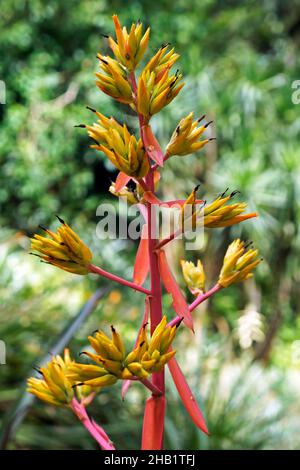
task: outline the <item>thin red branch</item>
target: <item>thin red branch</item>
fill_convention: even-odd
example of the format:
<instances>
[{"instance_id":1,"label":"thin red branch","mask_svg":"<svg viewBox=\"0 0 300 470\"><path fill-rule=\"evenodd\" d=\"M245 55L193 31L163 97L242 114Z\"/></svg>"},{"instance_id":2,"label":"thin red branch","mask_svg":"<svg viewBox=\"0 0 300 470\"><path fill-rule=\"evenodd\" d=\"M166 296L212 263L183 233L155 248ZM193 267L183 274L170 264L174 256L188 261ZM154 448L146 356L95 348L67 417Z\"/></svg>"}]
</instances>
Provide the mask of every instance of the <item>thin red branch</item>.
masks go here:
<instances>
[{"instance_id":1,"label":"thin red branch","mask_svg":"<svg viewBox=\"0 0 300 470\"><path fill-rule=\"evenodd\" d=\"M198 306L217 292L223 287L218 284L214 285L210 290L205 293L199 295L189 306L189 309L191 313L197 306ZM178 316L177 316L167 324L169 325L167 326L173 326L177 325L182 322L182 317Z\"/></svg>"},{"instance_id":2,"label":"thin red branch","mask_svg":"<svg viewBox=\"0 0 300 470\"><path fill-rule=\"evenodd\" d=\"M133 377L135 378L129 379L135 381L140 382L147 388L151 391L153 396L156 397L161 397L163 394L163 392L150 381L152 380L145 379L141 379L137 377Z\"/></svg>"},{"instance_id":3,"label":"thin red branch","mask_svg":"<svg viewBox=\"0 0 300 470\"><path fill-rule=\"evenodd\" d=\"M143 178L137 178L135 179L138 184L145 190L143 191L149 192L150 190L150 189L146 183Z\"/></svg>"},{"instance_id":4,"label":"thin red branch","mask_svg":"<svg viewBox=\"0 0 300 470\"><path fill-rule=\"evenodd\" d=\"M222 287L222 286L218 284L217 284L210 289L210 290L205 293L201 294L190 304L189 309L191 312L204 301L223 288Z\"/></svg>"},{"instance_id":5,"label":"thin red branch","mask_svg":"<svg viewBox=\"0 0 300 470\"><path fill-rule=\"evenodd\" d=\"M135 282L128 281L118 276L108 272L99 267L92 264L91 263L88 267L90 272L93 273L97 274L108 279L112 281L117 282L120 284L133 289L137 291L141 292L147 295L151 295L151 292L147 289L134 283Z\"/></svg>"},{"instance_id":6,"label":"thin red branch","mask_svg":"<svg viewBox=\"0 0 300 470\"><path fill-rule=\"evenodd\" d=\"M98 443L103 450L115 450L115 448L111 442L109 438L103 429L89 418L84 406L80 403L79 403L74 397L69 406L77 417L82 423L87 430L91 435Z\"/></svg>"}]
</instances>

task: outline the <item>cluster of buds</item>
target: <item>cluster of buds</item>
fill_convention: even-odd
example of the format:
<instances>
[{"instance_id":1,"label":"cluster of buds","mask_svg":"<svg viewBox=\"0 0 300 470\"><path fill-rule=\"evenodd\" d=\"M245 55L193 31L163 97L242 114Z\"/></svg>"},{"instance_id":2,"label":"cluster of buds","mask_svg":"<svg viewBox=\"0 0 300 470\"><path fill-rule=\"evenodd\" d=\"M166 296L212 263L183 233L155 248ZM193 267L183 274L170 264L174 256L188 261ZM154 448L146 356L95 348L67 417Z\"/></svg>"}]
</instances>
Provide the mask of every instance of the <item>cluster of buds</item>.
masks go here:
<instances>
[{"instance_id":1,"label":"cluster of buds","mask_svg":"<svg viewBox=\"0 0 300 470\"><path fill-rule=\"evenodd\" d=\"M106 94L118 101L125 104L132 105L134 101L132 91L127 75L126 71L122 65L117 61L108 56L104 56L100 54L97 55L100 63L100 68L101 72L96 73L97 80L96 81L98 88Z\"/></svg>"},{"instance_id":2,"label":"cluster of buds","mask_svg":"<svg viewBox=\"0 0 300 470\"><path fill-rule=\"evenodd\" d=\"M229 201L239 192L234 190L230 195L226 196L226 191L214 201L206 206L206 201L197 198L197 193L199 186L196 186L181 207L183 228L187 227L190 229L196 226L203 226L209 228L213 228L226 227L238 224L243 221L258 216L255 212L243 214L247 207L246 203L225 204Z\"/></svg>"},{"instance_id":3,"label":"cluster of buds","mask_svg":"<svg viewBox=\"0 0 300 470\"><path fill-rule=\"evenodd\" d=\"M97 56L100 62L100 66L101 72L96 73L97 80L96 83L99 89L116 100L134 107L134 97L132 91L131 85L128 79L128 74L134 70L141 60L147 49L149 40L150 30L149 27L143 35L143 28L141 22L133 23L128 34L126 27L121 28L118 18L115 14L113 17L116 35L116 42L112 37L108 37L109 45L115 55L115 59L99 54Z\"/></svg>"},{"instance_id":4,"label":"cluster of buds","mask_svg":"<svg viewBox=\"0 0 300 470\"><path fill-rule=\"evenodd\" d=\"M225 288L234 283L246 280L253 276L253 271L262 260L258 257L258 250L252 249L252 243L247 244L239 239L235 239L229 246L226 252L221 270L219 276L217 284L220 288ZM205 273L204 268L200 260L198 258L196 266L192 261L181 260L182 273L186 284L192 294L198 296L205 293Z\"/></svg>"},{"instance_id":5,"label":"cluster of buds","mask_svg":"<svg viewBox=\"0 0 300 470\"><path fill-rule=\"evenodd\" d=\"M153 72L157 75L166 70L171 68L178 59L180 57L179 54L175 53L173 48L168 51L169 44L163 44L159 49L155 55L151 58L147 64L144 69L146 71Z\"/></svg>"},{"instance_id":6,"label":"cluster of buds","mask_svg":"<svg viewBox=\"0 0 300 470\"><path fill-rule=\"evenodd\" d=\"M91 146L92 147L103 152L113 164L117 168L128 176L139 177L143 177L149 172L149 162L141 139L137 140L134 135L130 134L125 124L122 126L113 118L107 118L100 113L95 111L99 119L93 126L85 126L87 129L88 135L97 143Z\"/></svg>"},{"instance_id":7,"label":"cluster of buds","mask_svg":"<svg viewBox=\"0 0 300 470\"><path fill-rule=\"evenodd\" d=\"M172 50L167 53L167 46L164 46L150 61L140 75L137 88L137 111L144 116L145 122L149 121L152 115L158 113L161 109L169 104L178 94L184 85L184 83L180 83L182 75L178 70L173 74L169 74L170 68L177 59L178 55L174 54Z\"/></svg>"},{"instance_id":8,"label":"cluster of buds","mask_svg":"<svg viewBox=\"0 0 300 470\"><path fill-rule=\"evenodd\" d=\"M198 258L196 266L192 261L181 260L181 264L184 280L188 288L192 294L197 296L205 292L205 282L206 278L204 268L202 263Z\"/></svg>"},{"instance_id":9,"label":"cluster of buds","mask_svg":"<svg viewBox=\"0 0 300 470\"><path fill-rule=\"evenodd\" d=\"M169 350L177 331L178 325L174 326L167 326L167 320L165 315L154 331L149 342L146 333L146 325L142 326L138 339L137 344L133 351L129 353L125 359L125 363L124 378L130 379L134 376L141 378L147 378L151 373L161 371L167 362L173 358L176 352L175 350Z\"/></svg>"},{"instance_id":10,"label":"cluster of buds","mask_svg":"<svg viewBox=\"0 0 300 470\"><path fill-rule=\"evenodd\" d=\"M201 141L200 138L207 128L212 121L198 127L199 123L203 120L205 116L203 116L197 120L193 121L193 112L192 112L181 120L175 130L168 144L166 150L166 154L169 156L176 155L183 156L195 152L199 150L207 144L211 139L207 138Z\"/></svg>"},{"instance_id":11,"label":"cluster of buds","mask_svg":"<svg viewBox=\"0 0 300 470\"><path fill-rule=\"evenodd\" d=\"M229 196L225 196L226 192L219 196L215 201L208 205L204 207L202 217L203 215L203 225L209 228L226 227L234 225L246 220L258 216L255 212L244 214L243 213L247 207L246 203L239 203L225 205L228 201L232 199L238 191L233 191Z\"/></svg>"},{"instance_id":12,"label":"cluster of buds","mask_svg":"<svg viewBox=\"0 0 300 470\"><path fill-rule=\"evenodd\" d=\"M61 218L57 216L61 223L56 232L54 232L42 226L39 227L51 238L35 234L31 240L31 249L38 252L40 254L32 253L36 256L39 256L43 262L56 266L68 272L83 275L89 273L89 266L92 260L92 254L90 250L72 229Z\"/></svg>"},{"instance_id":13,"label":"cluster of buds","mask_svg":"<svg viewBox=\"0 0 300 470\"><path fill-rule=\"evenodd\" d=\"M114 327L111 327L112 333L112 338L107 337L102 331L97 331L94 336L89 336L88 340L96 353L82 352L97 364L73 364L69 369L69 378L74 382L80 385L84 384L93 387L101 387L114 384L119 379L129 380L144 379L154 372L160 371L169 360L174 356L176 351L168 351L175 336L178 325L174 326L167 326L167 319L164 317L154 331L150 340L148 340L146 330L147 323L142 327L135 347L130 353L126 355L124 345L121 337Z\"/></svg>"},{"instance_id":14,"label":"cluster of buds","mask_svg":"<svg viewBox=\"0 0 300 470\"><path fill-rule=\"evenodd\" d=\"M121 28L117 15L113 15L113 19L114 23L117 42L109 36L108 41L110 46L117 60L129 71L133 71L137 66L146 52L148 46L150 31L149 27L143 35L143 24L139 21L132 24L128 34L126 27Z\"/></svg>"},{"instance_id":15,"label":"cluster of buds","mask_svg":"<svg viewBox=\"0 0 300 470\"><path fill-rule=\"evenodd\" d=\"M223 287L227 287L234 283L242 281L252 277L252 270L262 261L258 257L258 251L252 248L248 249L251 244L247 244L239 239L235 239L229 246L225 255L222 268L219 277L218 284Z\"/></svg>"},{"instance_id":16,"label":"cluster of buds","mask_svg":"<svg viewBox=\"0 0 300 470\"><path fill-rule=\"evenodd\" d=\"M82 404L86 405L90 402L94 395L95 389L92 390L88 385L74 389L74 383L68 376L69 369L75 362L70 357L69 350L65 349L63 359L60 355L53 356L50 362L46 366L42 367L38 370L42 377L41 379L34 377L29 378L27 382L28 387L27 391L35 395L36 397L45 402L57 406L65 406L70 404L75 396Z\"/></svg>"}]
</instances>

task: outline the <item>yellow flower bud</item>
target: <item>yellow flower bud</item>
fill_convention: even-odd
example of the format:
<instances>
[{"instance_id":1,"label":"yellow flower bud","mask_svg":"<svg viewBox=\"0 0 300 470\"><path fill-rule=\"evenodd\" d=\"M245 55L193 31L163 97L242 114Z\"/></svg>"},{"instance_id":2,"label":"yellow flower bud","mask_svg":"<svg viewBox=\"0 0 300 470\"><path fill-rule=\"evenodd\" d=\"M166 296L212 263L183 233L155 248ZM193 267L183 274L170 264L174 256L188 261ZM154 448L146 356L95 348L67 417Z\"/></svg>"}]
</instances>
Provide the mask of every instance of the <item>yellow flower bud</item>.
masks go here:
<instances>
[{"instance_id":1,"label":"yellow flower bud","mask_svg":"<svg viewBox=\"0 0 300 470\"><path fill-rule=\"evenodd\" d=\"M96 378L86 380L83 385L88 385L93 388L103 387L110 386L116 383L117 379L118 380L116 376L111 374L105 374L107 375L100 376ZM81 386L81 384L78 384L78 386Z\"/></svg>"},{"instance_id":2,"label":"yellow flower bud","mask_svg":"<svg viewBox=\"0 0 300 470\"><path fill-rule=\"evenodd\" d=\"M126 355L122 339L115 329L112 326L112 339L108 338L103 332L97 331L94 336L88 338L96 354L88 352L82 352L94 361L97 365L83 364L72 363L68 371L68 377L71 382L77 385L88 385L91 387L100 387L110 385L119 379L127 380L139 378L140 379L147 378L149 375L162 369L167 362L174 356L175 350L170 353L169 349L175 336L177 330L177 326L167 326L167 318L164 316L153 332L149 342L146 331L147 323L141 328L134 349Z\"/></svg>"},{"instance_id":3,"label":"yellow flower bud","mask_svg":"<svg viewBox=\"0 0 300 470\"><path fill-rule=\"evenodd\" d=\"M181 260L181 264L183 276L186 284L193 295L198 295L205 292L205 274L203 266L199 258L197 261L197 265L190 261Z\"/></svg>"},{"instance_id":4,"label":"yellow flower bud","mask_svg":"<svg viewBox=\"0 0 300 470\"><path fill-rule=\"evenodd\" d=\"M247 249L249 245L245 245L245 243L239 239L235 239L229 246L225 255L222 268L219 277L218 284L223 287L227 287L234 283L242 281L252 277L252 270L260 263L261 259L257 259L258 251L253 249L254 248Z\"/></svg>"},{"instance_id":5,"label":"yellow flower bud","mask_svg":"<svg viewBox=\"0 0 300 470\"><path fill-rule=\"evenodd\" d=\"M204 226L211 228L233 226L231 225L237 224L243 221L257 216L257 213L253 212L252 213L244 214L243 213L247 207L247 203L240 203L225 205L235 194L233 191L230 196L224 197L223 195L218 198L212 203L205 207L203 211L204 221Z\"/></svg>"},{"instance_id":6,"label":"yellow flower bud","mask_svg":"<svg viewBox=\"0 0 300 470\"><path fill-rule=\"evenodd\" d=\"M138 177L143 177L149 172L149 163L141 138L137 141L135 137L130 134L125 124L122 126L113 118L107 118L100 113L96 112L100 120L92 126L86 126L89 136L97 143L91 146L91 147L101 151L105 154L116 168L129 176Z\"/></svg>"},{"instance_id":7,"label":"yellow flower bud","mask_svg":"<svg viewBox=\"0 0 300 470\"><path fill-rule=\"evenodd\" d=\"M181 120L175 130L167 146L166 150L167 156L176 155L183 156L198 151L208 143L210 139L207 138L201 141L200 138L210 123L205 124L198 127L199 123L199 120L193 121L193 112L192 112Z\"/></svg>"},{"instance_id":8,"label":"yellow flower bud","mask_svg":"<svg viewBox=\"0 0 300 470\"><path fill-rule=\"evenodd\" d=\"M143 367L139 362L133 362L129 364L128 364L127 368L128 368L130 372L134 374L134 376L141 378L146 378L150 375L149 374Z\"/></svg>"},{"instance_id":9,"label":"yellow flower bud","mask_svg":"<svg viewBox=\"0 0 300 470\"><path fill-rule=\"evenodd\" d=\"M156 73L156 71L151 71L146 67L141 74L138 81L137 94L137 106L138 112L144 116L147 122L151 117L153 115L157 113L164 107L170 103L178 94L184 85L184 83L179 83L183 77L178 71L174 74L169 76L169 68L167 67L160 72Z\"/></svg>"},{"instance_id":10,"label":"yellow flower bud","mask_svg":"<svg viewBox=\"0 0 300 470\"><path fill-rule=\"evenodd\" d=\"M147 48L149 40L150 28L147 29L143 36L142 32L143 26L140 22L132 24L128 34L126 27L121 28L117 15L113 15L113 19L115 26L116 37L117 41L114 41L110 36L108 40L110 46L117 60L130 71L134 70L142 58Z\"/></svg>"},{"instance_id":11,"label":"yellow flower bud","mask_svg":"<svg viewBox=\"0 0 300 470\"><path fill-rule=\"evenodd\" d=\"M95 333L95 337L91 336L88 337L90 343L95 350L98 354L101 361L104 361L108 359L115 361L123 361L125 356L124 353L124 347L121 342L117 345L104 334L104 333L100 331ZM116 332L114 329L114 335Z\"/></svg>"},{"instance_id":12,"label":"yellow flower bud","mask_svg":"<svg viewBox=\"0 0 300 470\"><path fill-rule=\"evenodd\" d=\"M61 225L56 232L53 232L41 226L41 227L49 236L49 238L35 234L31 240L31 249L40 253L39 257L45 262L58 267L66 271L77 274L86 274L89 272L88 267L92 260L92 254L89 249L78 236L63 220L59 218Z\"/></svg>"},{"instance_id":13,"label":"yellow flower bud","mask_svg":"<svg viewBox=\"0 0 300 470\"><path fill-rule=\"evenodd\" d=\"M125 104L133 105L134 100L130 83L128 81L126 70L115 60L108 56L103 56L99 53L97 56L99 60L101 72L96 73L97 81L96 79L96 84L101 91L118 101Z\"/></svg>"},{"instance_id":14,"label":"yellow flower bud","mask_svg":"<svg viewBox=\"0 0 300 470\"><path fill-rule=\"evenodd\" d=\"M107 370L102 367L97 365L76 363L74 362L68 367L67 376L70 381L73 385L78 383L82 383L89 379L91 379L103 376L107 374Z\"/></svg>"},{"instance_id":15,"label":"yellow flower bud","mask_svg":"<svg viewBox=\"0 0 300 470\"><path fill-rule=\"evenodd\" d=\"M161 46L157 53L152 57L145 67L143 71L155 72L157 75L163 71L171 68L180 56L176 53L174 53L174 47L168 52L168 44Z\"/></svg>"},{"instance_id":16,"label":"yellow flower bud","mask_svg":"<svg viewBox=\"0 0 300 470\"><path fill-rule=\"evenodd\" d=\"M33 394L43 401L50 404L58 406L64 406L70 403L74 395L74 391L72 387L72 384L67 377L68 368L72 362L70 358L69 352L66 348L63 360L59 355L53 356L50 362L45 366L40 368L39 371L42 377L41 379L34 377L29 378L27 382L28 387L27 391Z\"/></svg>"}]
</instances>

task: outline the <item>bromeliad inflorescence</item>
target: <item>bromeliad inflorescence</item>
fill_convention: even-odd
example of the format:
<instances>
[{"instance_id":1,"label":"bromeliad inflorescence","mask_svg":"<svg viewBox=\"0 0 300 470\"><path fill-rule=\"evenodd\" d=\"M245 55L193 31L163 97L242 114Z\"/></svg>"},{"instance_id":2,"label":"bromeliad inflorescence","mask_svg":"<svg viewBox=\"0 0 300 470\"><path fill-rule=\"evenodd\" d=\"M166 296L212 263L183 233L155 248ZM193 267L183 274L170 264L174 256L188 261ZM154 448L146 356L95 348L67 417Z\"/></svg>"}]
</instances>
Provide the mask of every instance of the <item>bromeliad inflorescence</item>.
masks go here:
<instances>
[{"instance_id":1,"label":"bromeliad inflorescence","mask_svg":"<svg viewBox=\"0 0 300 470\"><path fill-rule=\"evenodd\" d=\"M147 379L152 373L161 371L167 362L175 355L176 351L168 351L176 334L177 326L167 326L167 319L164 317L154 331L149 340L146 332L147 324L143 325L138 336L136 345L132 351L126 354L124 344L122 338L112 325L111 327L112 338L107 337L102 331L97 331L93 336L89 336L88 339L95 353L84 351L83 353L93 361L96 365L74 363L69 369L69 376L72 380L81 385L88 385L92 387L100 387L112 385L118 380L130 380Z\"/></svg>"},{"instance_id":2,"label":"bromeliad inflorescence","mask_svg":"<svg viewBox=\"0 0 300 470\"><path fill-rule=\"evenodd\" d=\"M152 393L145 405L142 439L142 449L162 450L166 406L165 367L168 367L181 399L192 421L204 432L208 431L203 415L175 358L176 350L171 348L180 323L194 332L193 312L197 306L231 284L249 279L260 261L257 250L237 239L227 249L217 282L209 288L204 265L197 256L197 262L181 260L183 278L194 299L192 303L188 303L169 266L165 247L189 226L214 229L232 226L257 216L256 212L246 213L247 203L232 201L238 190L227 195L226 191L210 203L197 198L198 186L186 198L165 202L168 208L178 205L181 228L162 240L153 234L156 207L164 203L157 196L162 168L174 155L183 157L203 149L213 138L207 136L206 131L211 122L205 122L205 116L195 120L192 112L179 121L164 151L151 129L151 118L176 98L184 85L181 72L172 68L180 56L168 45L162 45L137 76L136 71L143 61L149 42L150 28L145 29L140 21L133 23L129 31L121 26L118 17L113 15L116 38L106 37L114 57L98 54L100 71L96 73L96 83L99 89L117 101L127 105L137 114L140 135L135 135L126 125L91 108L98 121L93 124L76 126L85 128L93 142L91 146L112 163L119 172L115 182L111 183L109 190L114 196L126 198L130 204L137 204L145 220L133 270L133 280L127 280L93 264L93 255L88 247L63 219L59 218L60 225L55 232L40 226L45 235L35 234L32 239L32 252L44 262L74 274L85 275L92 273L135 290L146 296L144 313L134 346L127 353L124 339L112 325L110 337L100 330L87 337L91 347L83 352L87 360L73 361L66 349L64 357L56 356L37 370L39 375L28 379L28 391L49 405L64 406L72 410L103 449L112 450L114 446L103 429L87 415L86 407L102 389L122 381L123 399L131 383L140 383ZM172 299L172 307L165 313L162 308L162 285Z\"/></svg>"}]
</instances>

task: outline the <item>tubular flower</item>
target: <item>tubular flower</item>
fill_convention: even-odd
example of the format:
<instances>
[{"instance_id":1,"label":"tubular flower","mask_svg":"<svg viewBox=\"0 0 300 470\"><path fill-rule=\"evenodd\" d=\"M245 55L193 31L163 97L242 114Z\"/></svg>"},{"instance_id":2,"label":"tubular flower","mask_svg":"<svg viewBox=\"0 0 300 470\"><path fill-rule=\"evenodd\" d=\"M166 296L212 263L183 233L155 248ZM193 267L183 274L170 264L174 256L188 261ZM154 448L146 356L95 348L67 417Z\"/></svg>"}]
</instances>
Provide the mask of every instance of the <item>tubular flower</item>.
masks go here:
<instances>
[{"instance_id":1,"label":"tubular flower","mask_svg":"<svg viewBox=\"0 0 300 470\"><path fill-rule=\"evenodd\" d=\"M161 46L157 53L152 57L143 70L146 71L155 72L157 75L163 72L167 69L170 69L178 59L180 54L174 53L174 48L167 52L168 44Z\"/></svg>"},{"instance_id":2,"label":"tubular flower","mask_svg":"<svg viewBox=\"0 0 300 470\"><path fill-rule=\"evenodd\" d=\"M200 218L201 223L206 227L211 228L226 227L234 225L239 223L250 218L257 217L257 213L253 212L252 213L244 214L243 213L247 207L247 203L240 203L225 205L238 191L233 191L229 196L225 196L225 192L213 202L207 206L201 209Z\"/></svg>"},{"instance_id":3,"label":"tubular flower","mask_svg":"<svg viewBox=\"0 0 300 470\"><path fill-rule=\"evenodd\" d=\"M124 186L120 191L116 191L115 186L116 186L114 182L112 182L110 187L109 188L109 192L115 196L120 197L125 197L130 204L136 204L139 202L134 192L130 190L127 186Z\"/></svg>"},{"instance_id":4,"label":"tubular flower","mask_svg":"<svg viewBox=\"0 0 300 470\"><path fill-rule=\"evenodd\" d=\"M107 156L114 166L127 175L135 177L143 177L149 172L149 162L143 146L142 139L136 140L135 136L130 134L125 124L122 126L113 118L107 118L100 113L97 112L98 120L93 126L86 126L89 136L97 143L91 147L101 151Z\"/></svg>"},{"instance_id":5,"label":"tubular flower","mask_svg":"<svg viewBox=\"0 0 300 470\"><path fill-rule=\"evenodd\" d=\"M61 226L54 232L41 226L39 227L45 231L50 238L35 234L31 240L31 249L40 253L39 257L45 262L58 267L69 272L83 275L89 272L88 267L92 259L92 254L90 250L78 236L62 219L58 217L59 221L61 222Z\"/></svg>"},{"instance_id":6,"label":"tubular flower","mask_svg":"<svg viewBox=\"0 0 300 470\"><path fill-rule=\"evenodd\" d=\"M201 135L203 134L210 123L205 124L198 127L199 122L204 118L193 121L193 112L192 112L181 120L175 130L167 146L166 151L169 156L173 155L177 155L182 156L198 151L208 143L211 140L209 139L200 140Z\"/></svg>"},{"instance_id":7,"label":"tubular flower","mask_svg":"<svg viewBox=\"0 0 300 470\"><path fill-rule=\"evenodd\" d=\"M58 355L53 357L49 363L45 367L41 367L39 371L42 375L44 379L40 379L33 377L29 378L27 382L28 386L27 391L33 394L42 400L50 404L60 406L68 405L74 397L74 391L72 387L72 383L67 378L67 372L68 368L72 362L69 355L69 351L67 348L64 353L64 358L62 358Z\"/></svg>"},{"instance_id":8,"label":"tubular flower","mask_svg":"<svg viewBox=\"0 0 300 470\"><path fill-rule=\"evenodd\" d=\"M98 365L82 364L75 364L70 369L70 373L69 377L73 380L92 387L102 387L112 385L122 376L123 363L125 358L125 349L121 338L112 325L111 329L112 333L112 339L108 338L102 331L96 331L94 336L89 336L88 339L95 352L96 353L82 352L87 356L94 361Z\"/></svg>"},{"instance_id":9,"label":"tubular flower","mask_svg":"<svg viewBox=\"0 0 300 470\"><path fill-rule=\"evenodd\" d=\"M181 208L181 217L182 227L183 231L188 230L192 228L194 229L196 224L196 220L199 213L202 214L203 208L205 201L197 198L197 193L199 185L194 188L190 194L184 202Z\"/></svg>"},{"instance_id":10,"label":"tubular flower","mask_svg":"<svg viewBox=\"0 0 300 470\"><path fill-rule=\"evenodd\" d=\"M147 323L142 327L135 348L126 356L122 338L112 326L112 339L108 338L102 331L97 331L94 336L89 336L88 340L96 353L84 352L97 365L85 364L72 364L68 372L68 377L79 385L88 385L92 387L101 387L114 384L119 378L124 380L140 378L141 379L146 378L153 372L160 371L167 362L175 355L176 351L168 351L171 344L175 336L178 325L172 327L168 327L166 317L164 317L155 330L150 340L148 340L146 332Z\"/></svg>"},{"instance_id":11,"label":"tubular flower","mask_svg":"<svg viewBox=\"0 0 300 470\"><path fill-rule=\"evenodd\" d=\"M227 287L232 284L238 282L248 279L253 275L252 271L262 260L257 258L258 251L251 248L247 250L249 246L239 239L235 239L229 246L225 255L222 268L219 277L218 284L223 287Z\"/></svg>"},{"instance_id":12,"label":"tubular flower","mask_svg":"<svg viewBox=\"0 0 300 470\"><path fill-rule=\"evenodd\" d=\"M130 71L134 70L142 58L148 46L150 31L149 27L144 34L144 36L142 31L143 27L142 23L138 22L132 24L128 34L126 27L121 28L118 17L117 15L113 15L113 19L115 27L116 36L117 42L109 36L108 40L109 44L117 60Z\"/></svg>"},{"instance_id":13,"label":"tubular flower","mask_svg":"<svg viewBox=\"0 0 300 470\"><path fill-rule=\"evenodd\" d=\"M152 71L146 68L141 74L138 81L137 92L137 106L138 112L144 116L147 122L151 117L151 116L159 112L164 107L170 103L178 94L184 85L184 83L179 83L183 76L178 71L169 77L169 68L167 67L163 68L160 72Z\"/></svg>"},{"instance_id":14,"label":"tubular flower","mask_svg":"<svg viewBox=\"0 0 300 470\"><path fill-rule=\"evenodd\" d=\"M181 264L183 276L186 284L193 295L197 295L201 294L205 292L205 279L206 279L203 265L199 259L197 261L197 265L190 261L181 260Z\"/></svg>"},{"instance_id":15,"label":"tubular flower","mask_svg":"<svg viewBox=\"0 0 300 470\"><path fill-rule=\"evenodd\" d=\"M101 72L97 72L96 75L97 79L96 83L99 89L119 102L131 105L134 101L131 87L128 81L127 76L126 69L114 59L108 56L103 56L99 53L97 56L100 62L100 66Z\"/></svg>"},{"instance_id":16,"label":"tubular flower","mask_svg":"<svg viewBox=\"0 0 300 470\"><path fill-rule=\"evenodd\" d=\"M178 324L172 327L167 325L167 320L165 315L157 326L154 331L149 342L147 340L145 331L146 325L142 328L137 344L137 347L126 357L125 362L126 367L131 374L143 379L148 377L152 373L161 371L166 363L175 356L176 350L169 351L169 349L175 336L178 326ZM131 378L126 375L124 378Z\"/></svg>"}]
</instances>

